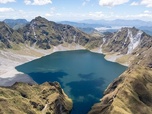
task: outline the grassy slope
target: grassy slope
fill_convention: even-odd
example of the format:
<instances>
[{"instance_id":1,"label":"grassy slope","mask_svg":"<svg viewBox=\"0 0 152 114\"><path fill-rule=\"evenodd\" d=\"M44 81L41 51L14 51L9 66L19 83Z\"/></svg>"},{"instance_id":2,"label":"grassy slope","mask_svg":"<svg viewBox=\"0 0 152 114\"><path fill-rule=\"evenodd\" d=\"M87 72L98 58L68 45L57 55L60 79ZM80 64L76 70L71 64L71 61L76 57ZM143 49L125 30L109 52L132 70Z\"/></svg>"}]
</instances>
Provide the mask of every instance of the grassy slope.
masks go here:
<instances>
[{"instance_id":1,"label":"grassy slope","mask_svg":"<svg viewBox=\"0 0 152 114\"><path fill-rule=\"evenodd\" d=\"M112 83L109 86L105 92L105 96L102 98L100 103L94 105L89 113L90 114L132 114L151 114L152 112L152 89L152 71L150 68L146 68L141 66L135 66L134 68L130 68L125 72L118 78Z\"/></svg>"},{"instance_id":2,"label":"grassy slope","mask_svg":"<svg viewBox=\"0 0 152 114\"><path fill-rule=\"evenodd\" d=\"M8 88L0 87L0 113L3 114L3 113L8 114L46 114L47 111L47 114L52 114L67 113L71 110L72 106L72 102L63 92L58 83L45 83L41 85L31 85L23 83L17 83L10 87ZM59 111L59 107L62 107L61 111L60 109Z\"/></svg>"}]
</instances>

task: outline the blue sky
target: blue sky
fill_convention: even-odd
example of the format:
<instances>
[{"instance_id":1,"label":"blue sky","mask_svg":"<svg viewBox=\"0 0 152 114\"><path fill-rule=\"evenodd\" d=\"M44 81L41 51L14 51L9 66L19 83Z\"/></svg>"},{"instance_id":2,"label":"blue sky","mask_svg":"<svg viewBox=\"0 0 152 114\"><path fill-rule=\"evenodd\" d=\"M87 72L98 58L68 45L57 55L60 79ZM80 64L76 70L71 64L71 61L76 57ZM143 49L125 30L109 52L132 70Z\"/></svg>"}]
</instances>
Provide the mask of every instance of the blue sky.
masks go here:
<instances>
[{"instance_id":1,"label":"blue sky","mask_svg":"<svg viewBox=\"0 0 152 114\"><path fill-rule=\"evenodd\" d=\"M62 20L76 21L88 19L92 19L96 20L103 19L109 20L118 19L139 19L148 21L152 21L152 0L0 0L0 20L2 20L8 18L16 19L20 18L24 18L30 21L32 19L36 17L37 16L41 16L53 21L64 21Z\"/></svg>"}]
</instances>

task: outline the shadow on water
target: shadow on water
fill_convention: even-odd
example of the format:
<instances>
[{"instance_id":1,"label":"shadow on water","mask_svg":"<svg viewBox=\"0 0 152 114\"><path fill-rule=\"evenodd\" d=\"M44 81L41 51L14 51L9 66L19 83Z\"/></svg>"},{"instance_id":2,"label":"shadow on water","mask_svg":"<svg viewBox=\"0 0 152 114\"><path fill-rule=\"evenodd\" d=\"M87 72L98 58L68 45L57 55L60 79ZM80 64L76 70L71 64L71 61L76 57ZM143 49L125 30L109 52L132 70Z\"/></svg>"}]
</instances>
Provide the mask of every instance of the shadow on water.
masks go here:
<instances>
[{"instance_id":1,"label":"shadow on water","mask_svg":"<svg viewBox=\"0 0 152 114\"><path fill-rule=\"evenodd\" d=\"M87 80L92 79L93 79L94 75L94 73L91 73L87 74L78 74L79 77L83 79L89 79Z\"/></svg>"},{"instance_id":2,"label":"shadow on water","mask_svg":"<svg viewBox=\"0 0 152 114\"><path fill-rule=\"evenodd\" d=\"M29 76L31 76L31 78L39 84L41 84L47 81L51 81L52 82L56 81L60 82L60 83L62 87L62 83L59 79L59 78L63 78L63 77L68 75L68 74L62 71L57 71L59 72L45 72L47 73L40 72L36 72L28 73Z\"/></svg>"},{"instance_id":3,"label":"shadow on water","mask_svg":"<svg viewBox=\"0 0 152 114\"><path fill-rule=\"evenodd\" d=\"M96 79L93 80L91 79L89 80L77 81L68 83L68 84L66 85L71 87L71 93L74 97L73 102L74 100L74 107L71 113L72 114L87 114L90 109L91 105L92 107L94 103L98 102L102 95L103 91L103 86L105 83L103 78L100 78Z\"/></svg>"},{"instance_id":4,"label":"shadow on water","mask_svg":"<svg viewBox=\"0 0 152 114\"><path fill-rule=\"evenodd\" d=\"M103 86L105 83L103 78L92 79L94 74L95 73L90 73L88 74L79 74L77 75L84 79L80 81L73 81L71 82L66 84L66 86L69 86L71 88L70 93L74 98L73 97L73 101L74 105L73 108L71 112L71 114L87 114L91 107L94 103L98 102L102 95L103 91ZM52 81L50 82L57 81L61 84L61 87L63 87L63 82L59 79L69 75L65 72L61 71L58 72L36 72L28 73L28 75L32 77L32 79L36 81L39 84L43 83L47 81Z\"/></svg>"},{"instance_id":5,"label":"shadow on water","mask_svg":"<svg viewBox=\"0 0 152 114\"><path fill-rule=\"evenodd\" d=\"M104 55L92 53L86 50L77 50L79 51L75 51L57 52L52 54L41 58L22 65L16 67L17 70L24 73L29 75L33 80L39 84L40 84L47 81L58 81L61 85L61 86L67 94L68 96L72 98L74 105L73 109L71 113L72 114L87 114L93 104L99 102L99 99L103 96L103 92L110 82L124 71L125 71L127 67L122 66L116 63L106 61L104 58Z\"/></svg>"}]
</instances>

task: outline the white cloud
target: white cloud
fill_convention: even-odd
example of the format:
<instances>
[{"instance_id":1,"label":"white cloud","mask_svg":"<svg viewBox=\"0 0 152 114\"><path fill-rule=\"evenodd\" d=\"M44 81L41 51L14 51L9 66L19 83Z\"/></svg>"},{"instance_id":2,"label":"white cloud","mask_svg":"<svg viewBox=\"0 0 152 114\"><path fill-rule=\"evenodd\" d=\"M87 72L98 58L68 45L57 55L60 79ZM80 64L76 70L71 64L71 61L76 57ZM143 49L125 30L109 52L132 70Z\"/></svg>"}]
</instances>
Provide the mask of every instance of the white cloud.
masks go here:
<instances>
[{"instance_id":1,"label":"white cloud","mask_svg":"<svg viewBox=\"0 0 152 114\"><path fill-rule=\"evenodd\" d=\"M15 10L11 8L0 8L0 11L1 13L6 12L11 12Z\"/></svg>"},{"instance_id":2,"label":"white cloud","mask_svg":"<svg viewBox=\"0 0 152 114\"><path fill-rule=\"evenodd\" d=\"M85 6L86 4L85 0L82 4L82 6Z\"/></svg>"},{"instance_id":3,"label":"white cloud","mask_svg":"<svg viewBox=\"0 0 152 114\"><path fill-rule=\"evenodd\" d=\"M84 6L89 2L91 1L89 0L84 0L84 3L83 1L82 6Z\"/></svg>"},{"instance_id":4,"label":"white cloud","mask_svg":"<svg viewBox=\"0 0 152 114\"><path fill-rule=\"evenodd\" d=\"M141 0L141 5L146 5L148 7L152 7L152 1L150 0Z\"/></svg>"},{"instance_id":5,"label":"white cloud","mask_svg":"<svg viewBox=\"0 0 152 114\"><path fill-rule=\"evenodd\" d=\"M148 10L145 10L144 13L146 14L150 14L152 12Z\"/></svg>"},{"instance_id":6,"label":"white cloud","mask_svg":"<svg viewBox=\"0 0 152 114\"><path fill-rule=\"evenodd\" d=\"M56 8L54 7L50 8L50 11L44 15L47 17L60 16L61 16L61 14L56 12Z\"/></svg>"},{"instance_id":7,"label":"white cloud","mask_svg":"<svg viewBox=\"0 0 152 114\"><path fill-rule=\"evenodd\" d=\"M131 6L136 6L140 4L137 2L133 2L132 1Z\"/></svg>"},{"instance_id":8,"label":"white cloud","mask_svg":"<svg viewBox=\"0 0 152 114\"><path fill-rule=\"evenodd\" d=\"M90 12L89 15L90 16L94 18L99 18L104 17L104 16L103 12Z\"/></svg>"},{"instance_id":9,"label":"white cloud","mask_svg":"<svg viewBox=\"0 0 152 114\"><path fill-rule=\"evenodd\" d=\"M118 5L123 4L129 2L129 0L100 0L99 3L99 5L104 6L111 6L109 7Z\"/></svg>"},{"instance_id":10,"label":"white cloud","mask_svg":"<svg viewBox=\"0 0 152 114\"><path fill-rule=\"evenodd\" d=\"M54 16L52 14L48 13L45 14L46 17L49 17Z\"/></svg>"},{"instance_id":11,"label":"white cloud","mask_svg":"<svg viewBox=\"0 0 152 114\"><path fill-rule=\"evenodd\" d=\"M11 2L16 2L16 0L0 0L0 4L5 4Z\"/></svg>"},{"instance_id":12,"label":"white cloud","mask_svg":"<svg viewBox=\"0 0 152 114\"><path fill-rule=\"evenodd\" d=\"M55 12L56 10L56 8L55 7L51 7L50 10L51 12Z\"/></svg>"},{"instance_id":13,"label":"white cloud","mask_svg":"<svg viewBox=\"0 0 152 114\"><path fill-rule=\"evenodd\" d=\"M51 4L52 2L52 0L24 0L24 3L27 5L42 5Z\"/></svg>"},{"instance_id":14,"label":"white cloud","mask_svg":"<svg viewBox=\"0 0 152 114\"><path fill-rule=\"evenodd\" d=\"M147 7L152 7L152 0L140 0L140 2L133 2L129 5L135 6L140 5L145 5Z\"/></svg>"},{"instance_id":15,"label":"white cloud","mask_svg":"<svg viewBox=\"0 0 152 114\"><path fill-rule=\"evenodd\" d=\"M148 19L152 19L152 14L140 13L142 14L132 15L127 15L126 18L128 18L131 19L129 18L136 19L142 19L143 20Z\"/></svg>"},{"instance_id":16,"label":"white cloud","mask_svg":"<svg viewBox=\"0 0 152 114\"><path fill-rule=\"evenodd\" d=\"M28 5L32 4L31 0L24 0L24 2L27 6Z\"/></svg>"}]
</instances>

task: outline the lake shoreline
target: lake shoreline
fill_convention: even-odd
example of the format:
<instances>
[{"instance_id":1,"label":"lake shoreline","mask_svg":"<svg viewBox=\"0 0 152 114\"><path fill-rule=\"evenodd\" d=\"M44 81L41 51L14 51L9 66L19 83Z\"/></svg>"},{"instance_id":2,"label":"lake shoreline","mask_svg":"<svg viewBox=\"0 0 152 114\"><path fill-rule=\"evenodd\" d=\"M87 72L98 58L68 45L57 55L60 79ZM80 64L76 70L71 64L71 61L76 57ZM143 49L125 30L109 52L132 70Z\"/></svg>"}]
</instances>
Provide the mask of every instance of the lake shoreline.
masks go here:
<instances>
[{"instance_id":1,"label":"lake shoreline","mask_svg":"<svg viewBox=\"0 0 152 114\"><path fill-rule=\"evenodd\" d=\"M91 50L88 50L94 53L104 54L102 55L106 56L104 58L108 61L117 63L127 67L130 65L127 63L121 63L117 61L117 59L125 55L120 54L118 54L114 53L116 54L107 53L103 53L101 49L95 49Z\"/></svg>"},{"instance_id":2,"label":"lake shoreline","mask_svg":"<svg viewBox=\"0 0 152 114\"><path fill-rule=\"evenodd\" d=\"M75 105L74 104L74 109L77 109L71 112L71 114L84 114L89 111L93 104L99 101L101 94L109 84L110 83L121 74L125 71L127 67L125 67L119 64L105 60L103 54L100 54L94 53L88 50L85 50L81 49L83 50L65 51L55 52L55 53L45 56L41 58L16 67L17 71L23 72L30 75L30 77L39 84L41 84L47 81L52 81L50 82L56 81L60 83L66 94L72 98ZM86 106L82 109L81 113L78 112L82 106Z\"/></svg>"},{"instance_id":3,"label":"lake shoreline","mask_svg":"<svg viewBox=\"0 0 152 114\"><path fill-rule=\"evenodd\" d=\"M11 52L11 50L0 50L0 84L1 82L0 86L11 86L13 81L14 83L19 81L28 82L28 80L31 84L31 82L35 83L29 76L23 73L16 70L15 67L16 67L25 63L42 57L53 53L55 52L64 51L81 50L87 50L84 47L80 46L76 48L68 46L69 47L64 47L63 45L59 45L50 50L46 50L31 48L28 47L29 50L32 50L33 53L35 53L35 55L28 55L30 54L25 55L18 53L14 52L16 53ZM103 53L96 50L88 50L94 53L104 54L106 56L104 57L107 61L116 62L116 58L120 57L116 55L107 55ZM18 75L23 76L23 80L19 78L19 79L14 77L20 76ZM129 65L122 64L122 65L127 66ZM10 81L10 85L8 84ZM120 62L119 64L121 64ZM5 82L7 83L4 83Z\"/></svg>"}]
</instances>

